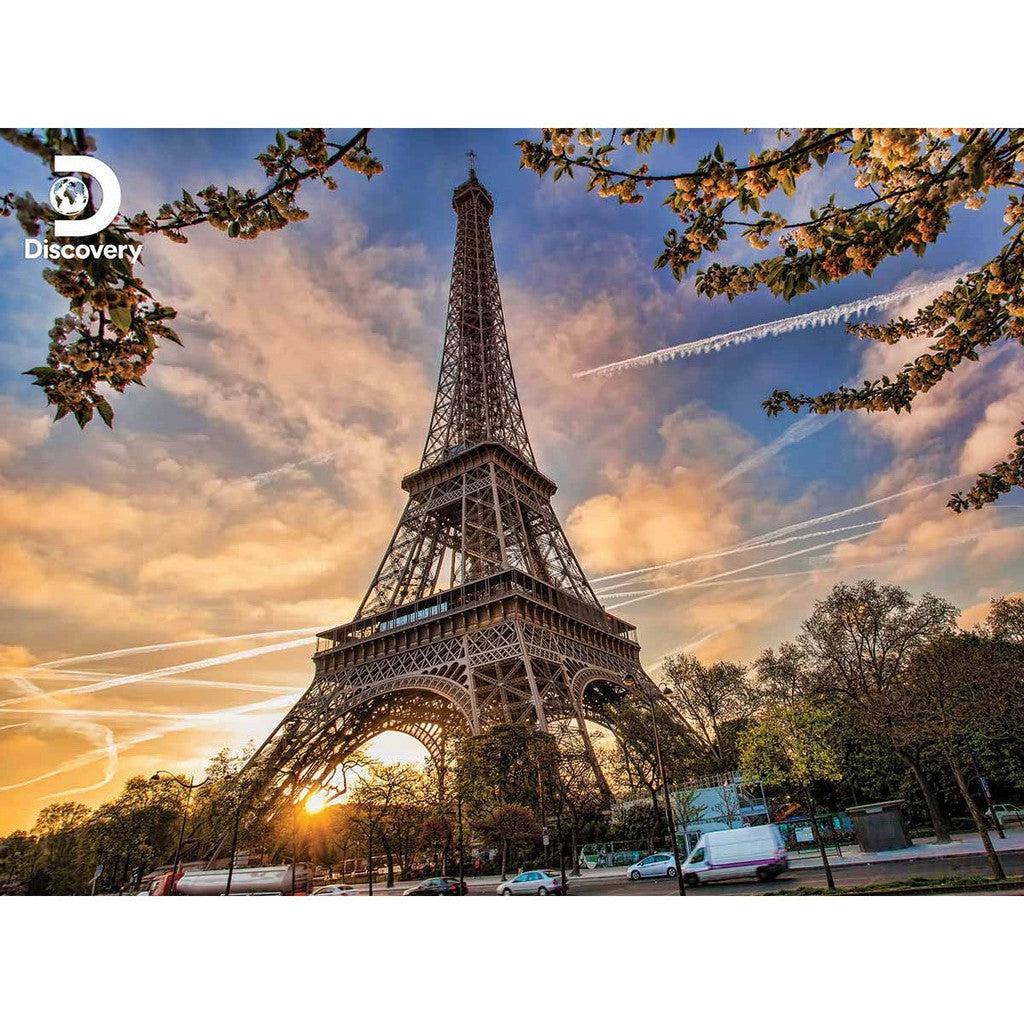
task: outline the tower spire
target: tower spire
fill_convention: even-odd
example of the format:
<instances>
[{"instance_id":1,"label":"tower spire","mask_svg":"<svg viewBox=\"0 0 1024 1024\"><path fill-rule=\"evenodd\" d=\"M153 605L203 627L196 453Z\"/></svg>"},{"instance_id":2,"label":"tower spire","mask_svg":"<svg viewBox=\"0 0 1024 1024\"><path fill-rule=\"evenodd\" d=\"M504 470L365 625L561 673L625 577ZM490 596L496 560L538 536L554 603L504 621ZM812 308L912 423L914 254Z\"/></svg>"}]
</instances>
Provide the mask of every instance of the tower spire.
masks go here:
<instances>
[{"instance_id":1,"label":"tower spire","mask_svg":"<svg viewBox=\"0 0 1024 1024\"><path fill-rule=\"evenodd\" d=\"M493 197L475 176L475 154L471 158L469 179L453 191L453 206L458 216L444 345L435 404L420 466L430 466L456 452L487 441L500 442L535 466L513 374L500 295L489 220L494 208Z\"/></svg>"}]
</instances>

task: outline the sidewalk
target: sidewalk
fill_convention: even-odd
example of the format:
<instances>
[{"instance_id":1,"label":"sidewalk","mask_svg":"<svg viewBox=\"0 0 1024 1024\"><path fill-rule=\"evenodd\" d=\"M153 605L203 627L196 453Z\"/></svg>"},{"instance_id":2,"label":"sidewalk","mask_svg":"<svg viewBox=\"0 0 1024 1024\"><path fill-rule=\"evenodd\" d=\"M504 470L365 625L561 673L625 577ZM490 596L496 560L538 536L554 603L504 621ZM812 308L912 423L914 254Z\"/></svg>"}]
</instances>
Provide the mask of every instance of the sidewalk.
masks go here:
<instances>
[{"instance_id":1,"label":"sidewalk","mask_svg":"<svg viewBox=\"0 0 1024 1024\"><path fill-rule=\"evenodd\" d=\"M913 860L933 860L983 854L984 850L980 836L976 832L954 834L950 843L916 840L914 845L906 849L880 852L864 853L856 847L842 847L842 856L833 845L825 844L830 865L834 868L857 865ZM1003 827L1007 837L1001 840L995 832L991 833L991 840L997 852L1024 851L1024 829ZM789 857L790 870L821 868L822 863L821 856L817 850L793 852Z\"/></svg>"}]
</instances>

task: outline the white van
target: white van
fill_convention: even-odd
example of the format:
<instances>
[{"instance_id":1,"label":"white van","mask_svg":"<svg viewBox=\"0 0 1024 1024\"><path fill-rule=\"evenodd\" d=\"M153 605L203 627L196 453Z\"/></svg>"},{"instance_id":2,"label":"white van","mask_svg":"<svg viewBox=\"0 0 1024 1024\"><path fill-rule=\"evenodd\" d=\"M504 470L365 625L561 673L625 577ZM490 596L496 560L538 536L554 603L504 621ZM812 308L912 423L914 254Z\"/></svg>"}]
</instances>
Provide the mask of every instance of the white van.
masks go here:
<instances>
[{"instance_id":1,"label":"white van","mask_svg":"<svg viewBox=\"0 0 1024 1024\"><path fill-rule=\"evenodd\" d=\"M683 865L684 884L693 885L708 881L753 877L763 881L774 878L788 868L788 860L782 835L777 825L764 825L735 829L709 832L704 834Z\"/></svg>"}]
</instances>

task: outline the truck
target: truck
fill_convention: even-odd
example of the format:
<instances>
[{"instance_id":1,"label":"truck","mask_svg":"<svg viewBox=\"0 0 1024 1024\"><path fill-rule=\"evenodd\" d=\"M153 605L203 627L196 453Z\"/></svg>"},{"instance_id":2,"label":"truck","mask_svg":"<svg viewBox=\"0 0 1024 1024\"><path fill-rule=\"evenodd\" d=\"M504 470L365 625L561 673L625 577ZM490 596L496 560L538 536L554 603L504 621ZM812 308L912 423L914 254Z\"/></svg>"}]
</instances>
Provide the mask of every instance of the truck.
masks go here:
<instances>
[{"instance_id":1,"label":"truck","mask_svg":"<svg viewBox=\"0 0 1024 1024\"><path fill-rule=\"evenodd\" d=\"M789 868L784 840L777 825L760 825L705 833L682 866L684 884L696 885L704 882L752 877L762 881L773 879Z\"/></svg>"},{"instance_id":2,"label":"truck","mask_svg":"<svg viewBox=\"0 0 1024 1024\"><path fill-rule=\"evenodd\" d=\"M260 867L239 867L232 872L230 895L302 895L307 893L313 880L313 870L309 864L299 863L294 866L294 885L292 864ZM178 871L176 875L171 871L162 872L150 881L148 888L142 890L138 895L155 896L201 896L224 895L227 887L228 868Z\"/></svg>"}]
</instances>

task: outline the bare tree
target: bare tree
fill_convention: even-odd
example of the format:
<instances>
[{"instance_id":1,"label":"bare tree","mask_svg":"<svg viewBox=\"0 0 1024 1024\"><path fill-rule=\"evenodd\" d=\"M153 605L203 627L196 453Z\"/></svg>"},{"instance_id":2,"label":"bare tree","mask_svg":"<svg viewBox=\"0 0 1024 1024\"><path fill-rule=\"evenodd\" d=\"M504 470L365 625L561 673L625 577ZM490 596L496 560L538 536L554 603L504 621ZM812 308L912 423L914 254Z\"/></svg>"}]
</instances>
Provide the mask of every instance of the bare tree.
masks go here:
<instances>
[{"instance_id":1,"label":"bare tree","mask_svg":"<svg viewBox=\"0 0 1024 1024\"><path fill-rule=\"evenodd\" d=\"M842 703L846 716L863 730L882 739L912 773L924 799L938 842L949 842L949 830L934 791L924 771L923 758L929 744L916 730L910 729L901 713L906 666L916 651L955 623L956 609L946 601L927 593L914 603L907 591L897 586L883 586L872 580L863 580L855 584L838 584L824 600L817 602L811 616L806 620L796 643L811 660L814 671Z\"/></svg>"},{"instance_id":2,"label":"bare tree","mask_svg":"<svg viewBox=\"0 0 1024 1024\"><path fill-rule=\"evenodd\" d=\"M1019 713L1024 703L1024 663L1019 646L978 633L949 630L915 651L909 663L905 710L906 730L937 744L952 773L959 791L980 837L995 878L1005 878L1004 870L992 843L982 813L969 789L963 753L972 734L998 729L1005 716Z\"/></svg>"},{"instance_id":3,"label":"bare tree","mask_svg":"<svg viewBox=\"0 0 1024 1024\"><path fill-rule=\"evenodd\" d=\"M663 668L664 675L672 690L667 699L672 708L690 729L704 767L709 772L727 771L736 768L735 724L748 716L750 708L745 666L722 661L706 666L695 657L681 654L666 659Z\"/></svg>"}]
</instances>

